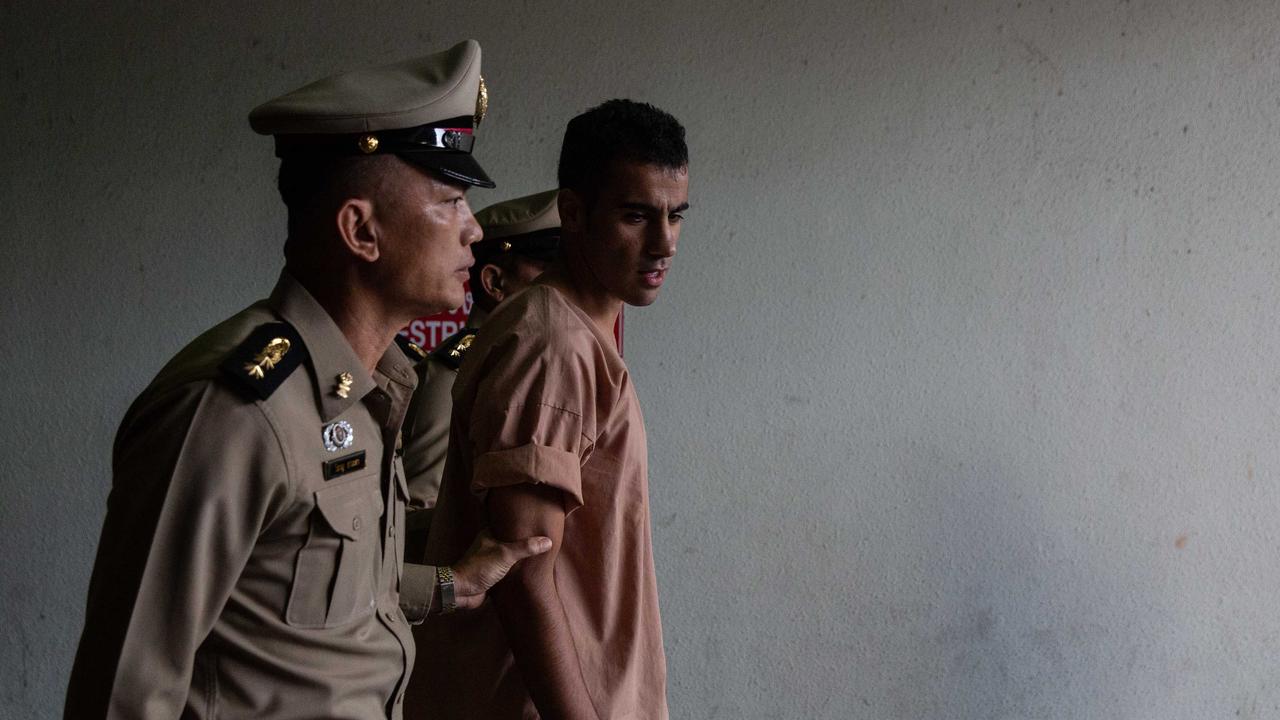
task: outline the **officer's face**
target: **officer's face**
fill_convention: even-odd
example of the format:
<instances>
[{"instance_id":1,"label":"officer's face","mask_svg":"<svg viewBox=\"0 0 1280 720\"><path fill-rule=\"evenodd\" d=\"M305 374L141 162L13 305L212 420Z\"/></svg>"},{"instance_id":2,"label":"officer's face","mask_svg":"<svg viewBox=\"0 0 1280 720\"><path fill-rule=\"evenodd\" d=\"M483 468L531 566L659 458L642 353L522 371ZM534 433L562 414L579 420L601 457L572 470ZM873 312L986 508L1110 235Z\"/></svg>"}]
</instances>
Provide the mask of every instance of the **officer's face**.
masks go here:
<instances>
[{"instance_id":1,"label":"officer's face","mask_svg":"<svg viewBox=\"0 0 1280 720\"><path fill-rule=\"evenodd\" d=\"M462 306L464 299L464 283L473 260L469 245L481 238L482 232L472 213L465 196L467 186L442 180L402 161L393 181L386 183L378 203L378 214L383 235L380 285L395 308L413 312L417 317Z\"/></svg>"},{"instance_id":2,"label":"officer's face","mask_svg":"<svg viewBox=\"0 0 1280 720\"><path fill-rule=\"evenodd\" d=\"M619 163L613 168L608 180L586 210L586 240L581 248L584 258L595 277L609 294L632 306L647 306L656 300L676 252L684 212L688 207L688 169L673 170L649 164Z\"/></svg>"}]
</instances>

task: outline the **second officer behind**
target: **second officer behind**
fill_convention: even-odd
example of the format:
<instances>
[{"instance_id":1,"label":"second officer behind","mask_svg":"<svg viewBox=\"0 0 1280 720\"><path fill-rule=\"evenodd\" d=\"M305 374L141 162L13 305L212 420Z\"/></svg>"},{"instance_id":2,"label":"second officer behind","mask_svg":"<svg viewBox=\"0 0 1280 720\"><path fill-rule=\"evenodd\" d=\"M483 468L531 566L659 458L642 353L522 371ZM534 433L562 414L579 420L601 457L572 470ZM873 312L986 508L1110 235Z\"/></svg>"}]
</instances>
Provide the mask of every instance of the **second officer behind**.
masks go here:
<instances>
[{"instance_id":1,"label":"second officer behind","mask_svg":"<svg viewBox=\"0 0 1280 720\"><path fill-rule=\"evenodd\" d=\"M404 463L412 508L417 508L410 521L414 538L424 539L427 514L420 509L434 507L441 480L447 447L452 405L451 390L459 367L477 332L490 312L499 304L524 289L544 271L555 258L560 242L560 220L557 208L557 189L496 203L476 213L475 217L484 233L483 240L470 245L476 260L469 273L474 305L465 328L446 340L417 366L419 384L407 411L404 427ZM418 557L411 548L410 559Z\"/></svg>"}]
</instances>

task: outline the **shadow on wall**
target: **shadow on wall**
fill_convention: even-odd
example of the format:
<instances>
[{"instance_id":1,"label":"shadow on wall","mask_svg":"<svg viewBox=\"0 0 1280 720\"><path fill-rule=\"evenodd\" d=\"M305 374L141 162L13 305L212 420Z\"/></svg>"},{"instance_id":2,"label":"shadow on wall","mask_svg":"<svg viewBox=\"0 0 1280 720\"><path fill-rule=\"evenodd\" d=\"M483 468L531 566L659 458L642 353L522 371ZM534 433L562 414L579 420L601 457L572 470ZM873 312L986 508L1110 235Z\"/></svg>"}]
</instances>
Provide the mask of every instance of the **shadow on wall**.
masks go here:
<instances>
[{"instance_id":1,"label":"shadow on wall","mask_svg":"<svg viewBox=\"0 0 1280 720\"><path fill-rule=\"evenodd\" d=\"M900 618L910 627L904 661L889 696L892 717L1005 718L1089 716L1088 704L1111 713L1130 704L1128 687L1136 659L1136 647L1125 647L1125 629L1108 625L1106 615L1099 612L1118 581L1109 559L1087 544L1069 524L1070 508L1055 507L1055 496L1046 495L1037 478L1013 472L996 460L975 461L921 442L912 443L915 467L935 467L939 473L903 478L911 487L912 510L920 515L914 528L923 558L907 571L924 590L915 595L922 602ZM1133 603L1133 588L1123 589Z\"/></svg>"}]
</instances>

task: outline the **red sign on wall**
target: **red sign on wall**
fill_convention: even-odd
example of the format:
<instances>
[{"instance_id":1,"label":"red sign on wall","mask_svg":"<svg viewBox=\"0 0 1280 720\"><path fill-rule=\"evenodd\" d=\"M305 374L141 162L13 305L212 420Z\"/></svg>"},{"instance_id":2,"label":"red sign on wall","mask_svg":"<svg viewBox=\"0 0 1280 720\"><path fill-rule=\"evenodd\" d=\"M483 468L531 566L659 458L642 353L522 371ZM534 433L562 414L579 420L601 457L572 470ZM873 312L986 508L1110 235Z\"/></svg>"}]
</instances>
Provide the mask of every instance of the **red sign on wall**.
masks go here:
<instances>
[{"instance_id":1,"label":"red sign on wall","mask_svg":"<svg viewBox=\"0 0 1280 720\"><path fill-rule=\"evenodd\" d=\"M413 320L399 333L428 352L434 349L441 343L464 327L473 303L472 295L468 283L465 287L464 305L460 308Z\"/></svg>"},{"instance_id":2,"label":"red sign on wall","mask_svg":"<svg viewBox=\"0 0 1280 720\"><path fill-rule=\"evenodd\" d=\"M464 306L456 309L416 319L400 331L399 333L428 352L436 348L439 344L463 328L473 305L473 298L468 283L464 286L465 292ZM614 328L615 338L620 355L623 349L623 316L621 312Z\"/></svg>"}]
</instances>

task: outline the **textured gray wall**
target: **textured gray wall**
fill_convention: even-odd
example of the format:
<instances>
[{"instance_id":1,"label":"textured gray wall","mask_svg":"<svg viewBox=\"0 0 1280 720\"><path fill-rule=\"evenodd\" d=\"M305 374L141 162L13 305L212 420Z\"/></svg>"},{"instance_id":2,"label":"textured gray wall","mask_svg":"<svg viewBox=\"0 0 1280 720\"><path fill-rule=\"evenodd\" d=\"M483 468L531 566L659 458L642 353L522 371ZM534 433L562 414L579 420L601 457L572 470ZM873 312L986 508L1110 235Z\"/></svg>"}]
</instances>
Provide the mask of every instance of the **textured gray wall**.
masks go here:
<instances>
[{"instance_id":1,"label":"textured gray wall","mask_svg":"<svg viewBox=\"0 0 1280 720\"><path fill-rule=\"evenodd\" d=\"M679 259L659 305L628 314L628 354L649 422L654 523L675 718L1262 718L1280 714L1277 542L1280 376L1277 121L1280 111L1280 4L1267 0L878 2L397 3L249 4L0 4L3 332L5 466L1 491L0 717L58 716L108 487L111 435L129 400L184 340L269 289L279 263L283 216L273 193L271 143L250 133L244 117L254 104L326 72L437 49L467 35L481 40L494 104L477 151L501 187L474 196L476 206L548 186L564 120L611 95L649 99L685 120L693 148L692 204Z\"/></svg>"}]
</instances>

